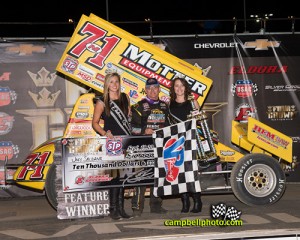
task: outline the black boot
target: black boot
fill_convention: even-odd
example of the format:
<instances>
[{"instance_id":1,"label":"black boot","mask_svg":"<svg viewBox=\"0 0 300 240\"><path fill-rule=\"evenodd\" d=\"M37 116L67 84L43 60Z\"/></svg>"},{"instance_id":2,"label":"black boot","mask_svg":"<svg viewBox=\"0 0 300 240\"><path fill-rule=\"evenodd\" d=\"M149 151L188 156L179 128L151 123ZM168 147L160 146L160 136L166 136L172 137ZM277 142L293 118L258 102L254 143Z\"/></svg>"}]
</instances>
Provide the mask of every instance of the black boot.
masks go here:
<instances>
[{"instance_id":1,"label":"black boot","mask_svg":"<svg viewBox=\"0 0 300 240\"><path fill-rule=\"evenodd\" d=\"M110 217L115 220L118 220L122 218L119 211L119 204L118 200L120 189L121 188L111 188L110 191Z\"/></svg>"},{"instance_id":2,"label":"black boot","mask_svg":"<svg viewBox=\"0 0 300 240\"><path fill-rule=\"evenodd\" d=\"M133 196L131 202L133 213L132 217L140 217L143 211L144 207L145 198L146 186L138 186L140 187L135 187L133 194Z\"/></svg>"},{"instance_id":3,"label":"black boot","mask_svg":"<svg viewBox=\"0 0 300 240\"><path fill-rule=\"evenodd\" d=\"M182 204L182 208L181 212L184 213L188 213L190 208L190 204L189 193L182 193L181 196Z\"/></svg>"},{"instance_id":4,"label":"black boot","mask_svg":"<svg viewBox=\"0 0 300 240\"><path fill-rule=\"evenodd\" d=\"M159 197L155 197L153 194L153 187L150 187L150 213L154 213L163 214L167 213L167 210L162 207L162 199Z\"/></svg>"},{"instance_id":5,"label":"black boot","mask_svg":"<svg viewBox=\"0 0 300 240\"><path fill-rule=\"evenodd\" d=\"M197 192L199 193L194 193L193 192L192 197L194 201L194 206L192 210L190 212L194 213L198 213L202 211L202 205L201 196L201 192Z\"/></svg>"},{"instance_id":6,"label":"black boot","mask_svg":"<svg viewBox=\"0 0 300 240\"><path fill-rule=\"evenodd\" d=\"M122 218L130 218L132 217L127 214L126 213L124 209L124 189L122 186L119 191L118 201L119 207L119 213Z\"/></svg>"}]
</instances>

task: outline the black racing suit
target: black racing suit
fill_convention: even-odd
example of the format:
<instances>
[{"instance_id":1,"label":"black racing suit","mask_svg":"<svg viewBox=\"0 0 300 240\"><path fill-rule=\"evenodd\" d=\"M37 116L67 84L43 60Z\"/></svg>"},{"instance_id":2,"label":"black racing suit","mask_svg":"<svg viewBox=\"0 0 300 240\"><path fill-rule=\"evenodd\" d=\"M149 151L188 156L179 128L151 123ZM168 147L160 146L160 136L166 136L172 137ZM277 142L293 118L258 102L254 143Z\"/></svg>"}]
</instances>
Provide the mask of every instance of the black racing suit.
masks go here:
<instances>
[{"instance_id":1,"label":"black racing suit","mask_svg":"<svg viewBox=\"0 0 300 240\"><path fill-rule=\"evenodd\" d=\"M140 101L136 104L131 107L132 113L132 122L131 120L132 134L135 135L145 135L145 128L150 128L154 130L158 130L159 129L170 125L169 120L169 109L168 105L164 102L160 100L154 101L150 99L146 98ZM132 210L138 210L142 213L144 206L145 195L146 186L142 186L140 187L135 187L135 191L132 200ZM160 209L162 204L162 199L153 195L153 186L150 189L150 209L152 210L156 209Z\"/></svg>"}]
</instances>

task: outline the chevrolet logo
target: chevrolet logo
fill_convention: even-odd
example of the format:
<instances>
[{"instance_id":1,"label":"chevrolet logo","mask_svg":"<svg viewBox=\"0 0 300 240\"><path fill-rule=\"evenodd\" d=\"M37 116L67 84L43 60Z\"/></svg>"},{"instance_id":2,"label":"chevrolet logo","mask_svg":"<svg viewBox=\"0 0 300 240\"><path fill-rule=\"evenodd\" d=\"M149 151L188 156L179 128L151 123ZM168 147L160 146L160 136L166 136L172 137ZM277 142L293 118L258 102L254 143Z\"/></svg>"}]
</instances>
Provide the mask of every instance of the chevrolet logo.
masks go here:
<instances>
[{"instance_id":1,"label":"chevrolet logo","mask_svg":"<svg viewBox=\"0 0 300 240\"><path fill-rule=\"evenodd\" d=\"M34 52L39 53L44 53L46 52L46 48L42 46L39 46L31 44L21 44L17 46L8 47L6 48L6 52L10 53L14 53L19 55L21 56L32 55Z\"/></svg>"},{"instance_id":2,"label":"chevrolet logo","mask_svg":"<svg viewBox=\"0 0 300 240\"><path fill-rule=\"evenodd\" d=\"M252 42L245 42L244 46L242 47L247 48L255 48L255 50L268 50L269 47L276 48L280 46L280 42L278 41L269 41L266 39L256 39L256 41Z\"/></svg>"}]
</instances>

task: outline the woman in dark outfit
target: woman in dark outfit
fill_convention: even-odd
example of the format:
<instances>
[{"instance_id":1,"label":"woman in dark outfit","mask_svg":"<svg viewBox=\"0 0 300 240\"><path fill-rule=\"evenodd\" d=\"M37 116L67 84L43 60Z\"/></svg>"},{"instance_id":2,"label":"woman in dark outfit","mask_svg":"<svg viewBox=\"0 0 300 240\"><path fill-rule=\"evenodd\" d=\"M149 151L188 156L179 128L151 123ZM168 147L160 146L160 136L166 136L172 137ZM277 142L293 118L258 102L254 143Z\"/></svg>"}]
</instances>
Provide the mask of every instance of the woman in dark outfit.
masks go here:
<instances>
[{"instance_id":1,"label":"woman in dark outfit","mask_svg":"<svg viewBox=\"0 0 300 240\"><path fill-rule=\"evenodd\" d=\"M103 99L96 99L93 118L92 122L92 126L95 131L102 136L105 136L111 139L116 135L130 135L131 133L130 125L128 121L130 114L130 104L129 97L125 93L121 93L120 88L120 78L119 74L115 73L111 73L106 75L105 79L104 88L104 94ZM124 210L124 188L122 187L110 188L110 217L116 220L122 218L130 218ZM112 176L116 176L115 179L117 179L119 174L118 170L112 170ZM100 119L104 119L104 126L103 128L99 125Z\"/></svg>"},{"instance_id":2,"label":"woman in dark outfit","mask_svg":"<svg viewBox=\"0 0 300 240\"><path fill-rule=\"evenodd\" d=\"M170 91L170 113L172 118L177 122L186 121L189 114L194 110L192 104L193 103L195 108L199 109L199 105L197 101L193 99L192 101L187 98L191 95L191 91L187 82L182 78L175 78L172 84ZM191 194L194 201L194 207L190 212L196 213L201 212L202 209L201 192ZM190 207L189 192L181 193L182 207L181 213L186 213L190 211Z\"/></svg>"}]
</instances>

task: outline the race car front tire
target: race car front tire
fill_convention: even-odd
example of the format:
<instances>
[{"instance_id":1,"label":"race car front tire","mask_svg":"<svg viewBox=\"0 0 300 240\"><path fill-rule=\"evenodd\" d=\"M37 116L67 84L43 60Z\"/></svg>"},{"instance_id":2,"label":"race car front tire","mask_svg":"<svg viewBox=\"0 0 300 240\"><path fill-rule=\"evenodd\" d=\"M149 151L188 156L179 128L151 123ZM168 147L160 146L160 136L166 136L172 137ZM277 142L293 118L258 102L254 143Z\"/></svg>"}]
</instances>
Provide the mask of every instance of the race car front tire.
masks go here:
<instances>
[{"instance_id":1,"label":"race car front tire","mask_svg":"<svg viewBox=\"0 0 300 240\"><path fill-rule=\"evenodd\" d=\"M234 164L231 174L230 179L232 190L237 199L249 206L265 205L269 205L273 204L279 200L283 195L285 191L286 185L286 181L285 174L280 165L274 158L268 155L260 153L254 154L248 154L241 158L238 162Z\"/></svg>"}]
</instances>

